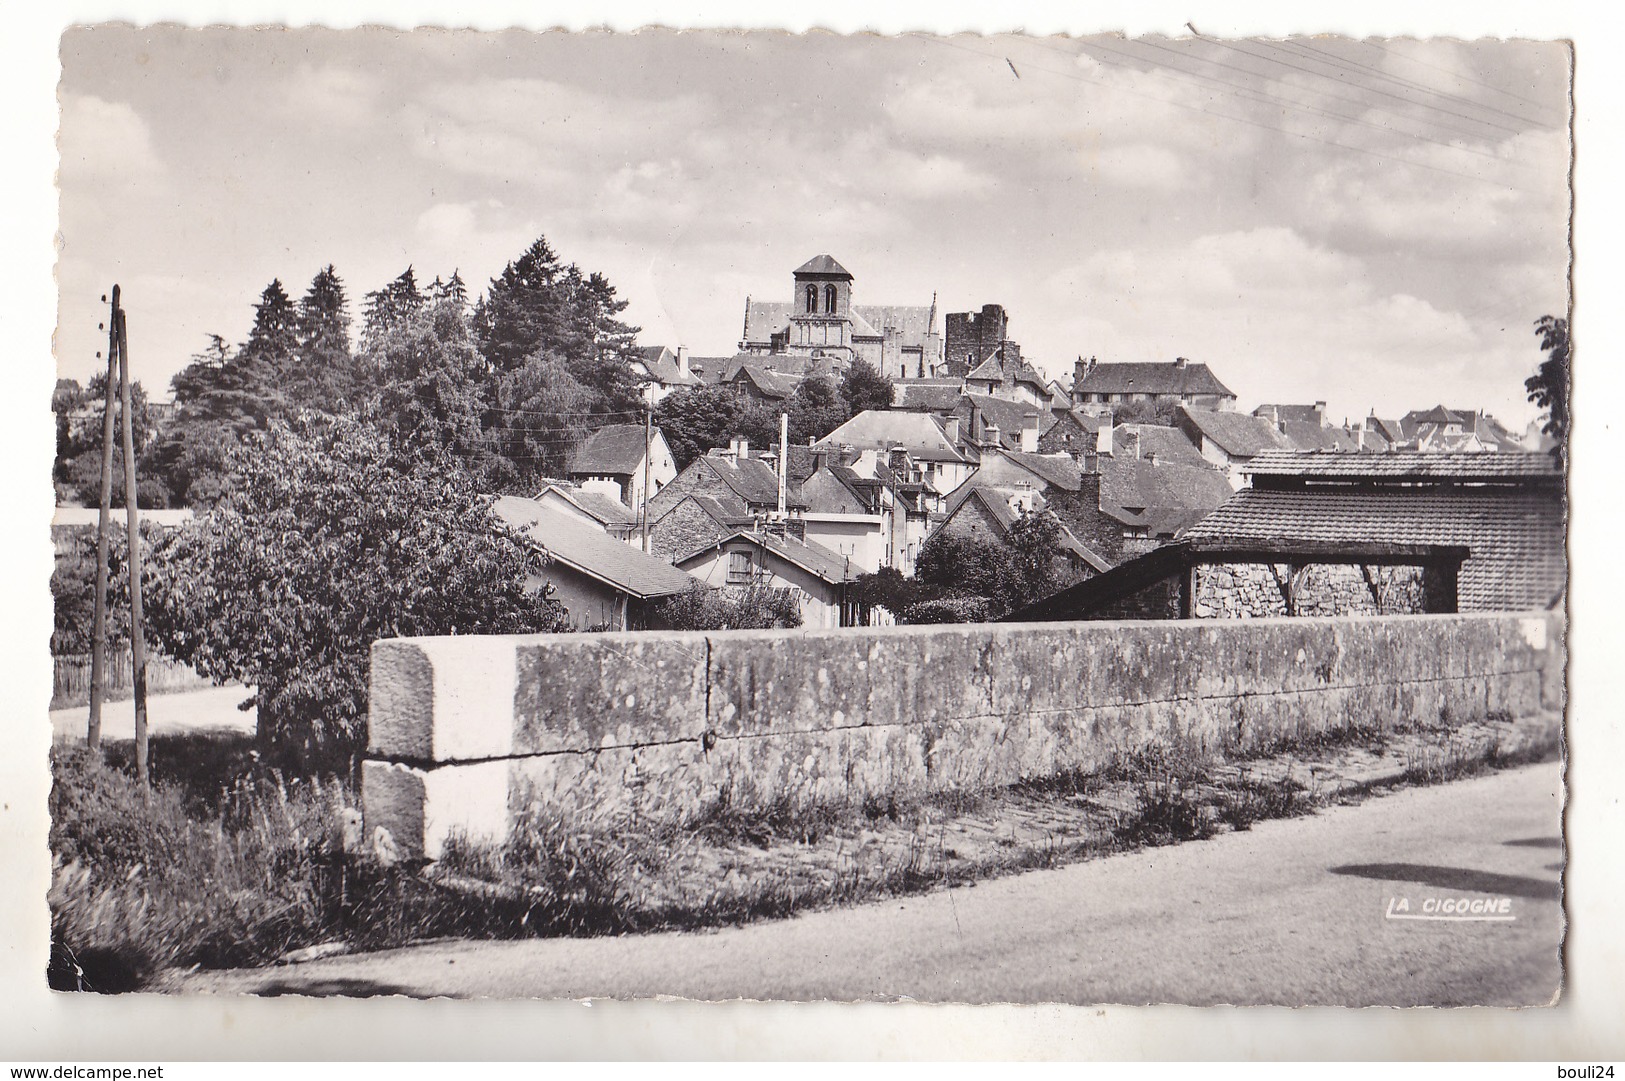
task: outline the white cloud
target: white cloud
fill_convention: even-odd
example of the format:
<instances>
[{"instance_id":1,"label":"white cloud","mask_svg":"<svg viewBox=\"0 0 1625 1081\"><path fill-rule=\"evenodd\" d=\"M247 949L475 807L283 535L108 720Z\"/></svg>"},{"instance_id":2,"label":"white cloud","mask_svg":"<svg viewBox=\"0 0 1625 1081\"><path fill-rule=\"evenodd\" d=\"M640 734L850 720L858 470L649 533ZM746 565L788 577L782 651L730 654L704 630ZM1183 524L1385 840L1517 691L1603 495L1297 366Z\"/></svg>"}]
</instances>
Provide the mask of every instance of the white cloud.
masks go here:
<instances>
[{"instance_id":1,"label":"white cloud","mask_svg":"<svg viewBox=\"0 0 1625 1081\"><path fill-rule=\"evenodd\" d=\"M64 93L61 98L62 119L58 143L61 160L61 183L96 182L161 174L162 165L153 146L150 130L144 119L127 103L107 101L96 96Z\"/></svg>"}]
</instances>

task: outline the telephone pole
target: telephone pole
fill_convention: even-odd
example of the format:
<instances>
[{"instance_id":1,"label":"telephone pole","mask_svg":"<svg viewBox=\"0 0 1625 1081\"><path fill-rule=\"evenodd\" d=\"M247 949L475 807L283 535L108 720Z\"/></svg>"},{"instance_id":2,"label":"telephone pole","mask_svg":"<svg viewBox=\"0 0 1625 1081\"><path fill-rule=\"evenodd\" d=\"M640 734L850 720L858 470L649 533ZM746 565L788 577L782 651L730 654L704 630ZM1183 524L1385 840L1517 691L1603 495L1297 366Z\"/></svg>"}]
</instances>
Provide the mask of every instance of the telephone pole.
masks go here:
<instances>
[{"instance_id":1,"label":"telephone pole","mask_svg":"<svg viewBox=\"0 0 1625 1081\"><path fill-rule=\"evenodd\" d=\"M106 610L108 582L108 541L110 518L115 392L119 348L118 319L120 288L116 283L112 289L108 329L109 333L102 441L102 458L96 566L87 747L94 752L101 747L101 713L106 682L105 657L107 646Z\"/></svg>"},{"instance_id":2,"label":"telephone pole","mask_svg":"<svg viewBox=\"0 0 1625 1081\"><path fill-rule=\"evenodd\" d=\"M651 553L650 525L648 508L650 495L652 464L652 405L645 410L645 451L643 463L643 486L641 506L642 530L642 550L646 555Z\"/></svg>"},{"instance_id":3,"label":"telephone pole","mask_svg":"<svg viewBox=\"0 0 1625 1081\"><path fill-rule=\"evenodd\" d=\"M120 397L121 401L125 489L128 535L129 590L131 603L130 630L134 708L135 773L144 787L150 784L149 774L146 687L141 579L142 562L138 515L138 491L133 434L133 415L129 374L127 330L123 308L115 306L114 317L118 340Z\"/></svg>"}]
</instances>

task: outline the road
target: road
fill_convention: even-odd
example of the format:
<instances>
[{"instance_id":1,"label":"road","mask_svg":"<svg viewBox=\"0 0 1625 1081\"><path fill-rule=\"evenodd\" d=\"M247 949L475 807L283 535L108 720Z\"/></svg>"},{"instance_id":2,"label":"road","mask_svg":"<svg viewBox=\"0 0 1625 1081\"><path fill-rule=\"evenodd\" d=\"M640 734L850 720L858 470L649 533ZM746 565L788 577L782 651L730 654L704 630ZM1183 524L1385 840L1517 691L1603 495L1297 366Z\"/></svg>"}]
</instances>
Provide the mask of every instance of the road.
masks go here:
<instances>
[{"instance_id":1,"label":"road","mask_svg":"<svg viewBox=\"0 0 1625 1081\"><path fill-rule=\"evenodd\" d=\"M1561 772L1550 762L1432 788L1413 789L1307 818L1261 823L1252 830L930 893L713 932L511 942L449 942L264 970L196 974L182 989L217 992L555 998L675 996L694 999L858 1000L908 998L927 1001L1242 1004L1538 1005L1552 1001L1560 984ZM1416 913L1427 898L1508 898L1513 921L1390 920L1384 915L1395 898L1407 898Z\"/></svg>"},{"instance_id":2,"label":"road","mask_svg":"<svg viewBox=\"0 0 1625 1081\"><path fill-rule=\"evenodd\" d=\"M214 730L254 734L256 710L241 711L236 707L253 692L241 686L224 686L167 694L148 696L149 733L156 735ZM102 711L103 737L109 740L133 740L134 710L133 699L103 703ZM88 705L50 711L54 738L84 739L88 722Z\"/></svg>"}]
</instances>

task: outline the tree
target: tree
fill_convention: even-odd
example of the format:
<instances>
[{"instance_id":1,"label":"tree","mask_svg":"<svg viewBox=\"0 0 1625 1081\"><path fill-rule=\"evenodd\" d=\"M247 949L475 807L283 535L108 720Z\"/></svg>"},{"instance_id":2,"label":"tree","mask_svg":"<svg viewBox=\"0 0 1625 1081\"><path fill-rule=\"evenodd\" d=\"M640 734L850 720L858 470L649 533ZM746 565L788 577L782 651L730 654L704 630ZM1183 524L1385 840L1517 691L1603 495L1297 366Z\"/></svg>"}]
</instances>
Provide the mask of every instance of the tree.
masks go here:
<instances>
[{"instance_id":1,"label":"tree","mask_svg":"<svg viewBox=\"0 0 1625 1081\"><path fill-rule=\"evenodd\" d=\"M235 360L239 364L260 367L267 386L280 386L283 379L291 370L299 351L299 319L297 310L278 279L274 279L262 292L261 299L255 306L255 319L248 338Z\"/></svg>"},{"instance_id":2,"label":"tree","mask_svg":"<svg viewBox=\"0 0 1625 1081\"><path fill-rule=\"evenodd\" d=\"M154 546L151 636L167 654L218 680L238 680L256 687L260 740L272 758L307 770L343 766L359 752L364 739L370 646L378 638L414 635L522 633L563 629L559 606L528 585L539 555L523 537L490 514L490 504L455 461L431 448L403 446L354 418L307 417L254 434L232 455L228 491L216 507Z\"/></svg>"},{"instance_id":3,"label":"tree","mask_svg":"<svg viewBox=\"0 0 1625 1081\"><path fill-rule=\"evenodd\" d=\"M1112 415L1113 424L1140 424L1167 427L1177 426L1179 419L1179 402L1168 399L1119 403L1113 406Z\"/></svg>"},{"instance_id":4,"label":"tree","mask_svg":"<svg viewBox=\"0 0 1625 1081\"><path fill-rule=\"evenodd\" d=\"M384 287L366 294L362 338L362 347L365 352L385 335L408 322L424 305L425 299L416 282L414 267L409 267Z\"/></svg>"},{"instance_id":5,"label":"tree","mask_svg":"<svg viewBox=\"0 0 1625 1081\"><path fill-rule=\"evenodd\" d=\"M889 380L867 362L860 359L852 362L841 382L840 393L848 406L849 416L868 410L888 410L892 403L892 386Z\"/></svg>"},{"instance_id":6,"label":"tree","mask_svg":"<svg viewBox=\"0 0 1625 1081\"><path fill-rule=\"evenodd\" d=\"M363 411L366 417L394 439L407 445L436 447L474 460L491 454L481 426L483 366L467 324L453 304L440 303L419 312L381 335L369 348L368 360L380 384Z\"/></svg>"},{"instance_id":7,"label":"tree","mask_svg":"<svg viewBox=\"0 0 1625 1081\"><path fill-rule=\"evenodd\" d=\"M330 264L317 273L298 305L297 319L298 359L291 376L288 395L295 408L315 408L327 412L340 412L352 404L357 388L357 375L350 346L348 304L343 284Z\"/></svg>"},{"instance_id":8,"label":"tree","mask_svg":"<svg viewBox=\"0 0 1625 1081\"><path fill-rule=\"evenodd\" d=\"M1553 457L1561 466L1566 460L1566 449L1569 420L1569 339L1567 318L1546 315L1537 320L1535 326L1541 348L1547 355L1535 374L1525 381L1529 401L1546 411L1542 430L1554 438Z\"/></svg>"},{"instance_id":9,"label":"tree","mask_svg":"<svg viewBox=\"0 0 1625 1081\"><path fill-rule=\"evenodd\" d=\"M501 274L491 282L486 295L476 306L473 319L479 352L499 373L519 366L526 358L563 340L565 317L562 291L557 288L564 269L544 237L538 237L518 259L507 264Z\"/></svg>"},{"instance_id":10,"label":"tree","mask_svg":"<svg viewBox=\"0 0 1625 1081\"><path fill-rule=\"evenodd\" d=\"M1066 580L1065 562L1060 546L1063 530L1060 520L1048 509L1023 514L1012 523L1004 539L1010 552L1011 582L1015 592L1009 597L1008 610L1019 608L1050 595L1062 586Z\"/></svg>"},{"instance_id":11,"label":"tree","mask_svg":"<svg viewBox=\"0 0 1625 1081\"><path fill-rule=\"evenodd\" d=\"M1014 522L1001 540L990 540L936 530L922 545L916 561L916 576L925 589L934 593L897 614L909 622L959 621L970 613L977 618L997 618L1051 594L1065 582L1064 560L1059 545L1063 533L1060 521L1048 510L1025 513ZM976 600L985 601L984 607L969 602Z\"/></svg>"},{"instance_id":12,"label":"tree","mask_svg":"<svg viewBox=\"0 0 1625 1081\"><path fill-rule=\"evenodd\" d=\"M799 444L825 436L851 417L851 409L833 380L825 377L810 376L801 380L785 404L785 410L789 416L789 435L792 442ZM776 429L772 441L777 442Z\"/></svg>"},{"instance_id":13,"label":"tree","mask_svg":"<svg viewBox=\"0 0 1625 1081\"><path fill-rule=\"evenodd\" d=\"M595 394L571 374L561 359L551 353L538 353L527 359L523 365L498 377L493 392L496 407L487 409L485 423L488 443L509 463L511 478L494 490L508 490L516 480L523 494L534 494L537 478L562 475L573 447L602 424L591 417L598 400Z\"/></svg>"},{"instance_id":14,"label":"tree","mask_svg":"<svg viewBox=\"0 0 1625 1081\"><path fill-rule=\"evenodd\" d=\"M58 454L52 477L66 496L85 506L99 505L106 379L105 373L97 373L83 391L75 395L59 394L53 398L58 424ZM131 406L141 507L160 508L170 506L169 488L162 477L148 474L149 450L156 430L145 390L137 380L131 384ZM121 411L115 403L115 436L113 453L112 506L125 506L122 440L116 434Z\"/></svg>"},{"instance_id":15,"label":"tree","mask_svg":"<svg viewBox=\"0 0 1625 1081\"><path fill-rule=\"evenodd\" d=\"M710 385L680 388L660 400L653 408L653 424L662 431L679 471L712 448L726 446L730 437L738 432L739 423L744 410L739 395L729 387Z\"/></svg>"}]
</instances>

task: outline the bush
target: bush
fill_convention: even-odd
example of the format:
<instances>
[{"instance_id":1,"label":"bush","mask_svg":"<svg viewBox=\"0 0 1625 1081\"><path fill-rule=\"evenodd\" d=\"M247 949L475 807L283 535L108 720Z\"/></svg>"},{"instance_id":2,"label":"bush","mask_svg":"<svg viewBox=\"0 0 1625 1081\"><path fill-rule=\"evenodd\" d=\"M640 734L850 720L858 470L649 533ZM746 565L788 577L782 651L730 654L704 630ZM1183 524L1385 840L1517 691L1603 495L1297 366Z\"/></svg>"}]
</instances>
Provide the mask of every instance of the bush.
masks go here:
<instances>
[{"instance_id":1,"label":"bush","mask_svg":"<svg viewBox=\"0 0 1625 1081\"><path fill-rule=\"evenodd\" d=\"M655 609L656 619L675 630L786 629L802 626L800 605L792 590L757 584L737 588L719 589L697 584L686 592L663 601Z\"/></svg>"},{"instance_id":2,"label":"bush","mask_svg":"<svg viewBox=\"0 0 1625 1081\"><path fill-rule=\"evenodd\" d=\"M989 598L978 596L957 596L940 598L913 604L898 614L898 622L906 624L929 624L985 622L989 618L991 606Z\"/></svg>"}]
</instances>

